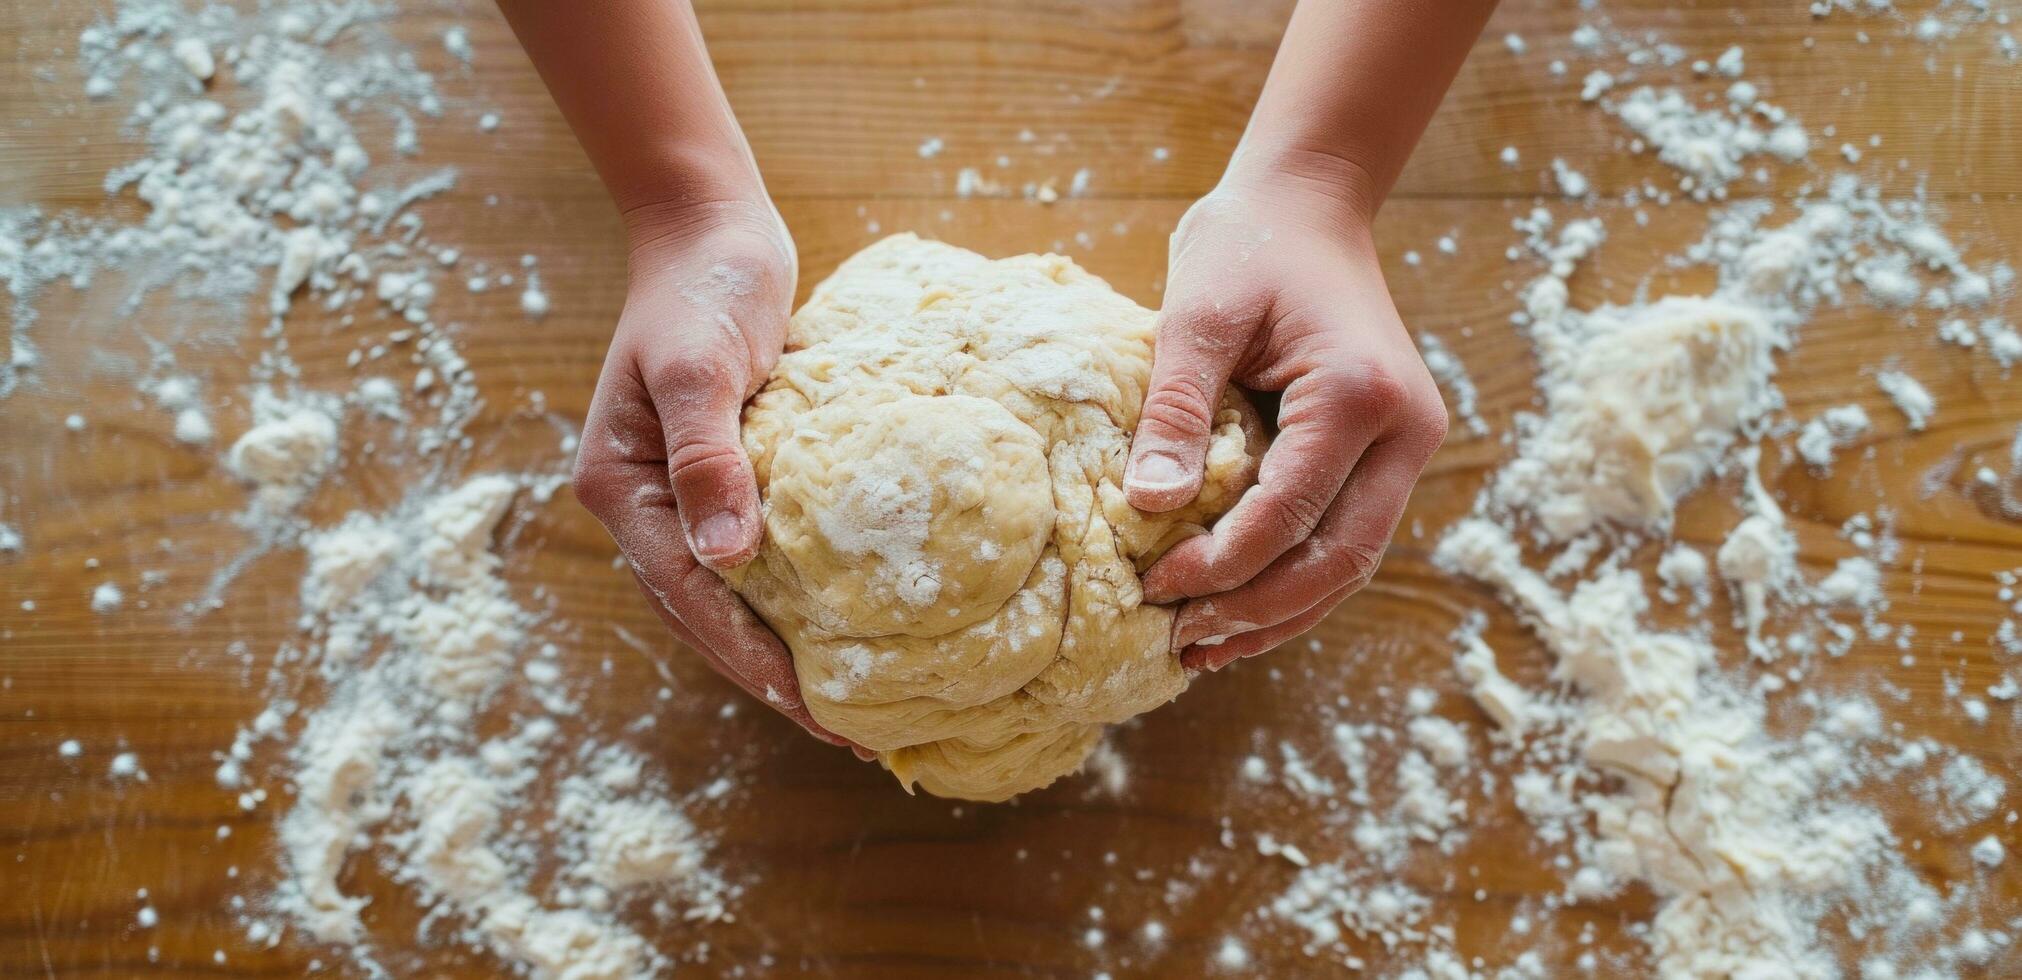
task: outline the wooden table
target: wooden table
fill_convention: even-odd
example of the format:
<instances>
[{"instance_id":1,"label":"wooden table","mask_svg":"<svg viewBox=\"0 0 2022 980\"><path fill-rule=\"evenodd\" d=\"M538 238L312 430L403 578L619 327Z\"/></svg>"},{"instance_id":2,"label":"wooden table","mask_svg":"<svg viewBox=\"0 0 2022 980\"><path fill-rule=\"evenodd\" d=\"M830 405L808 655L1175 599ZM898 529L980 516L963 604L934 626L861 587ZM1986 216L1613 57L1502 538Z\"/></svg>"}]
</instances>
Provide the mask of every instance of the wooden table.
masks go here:
<instances>
[{"instance_id":1,"label":"wooden table","mask_svg":"<svg viewBox=\"0 0 2022 980\"><path fill-rule=\"evenodd\" d=\"M1131 776L1120 796L1072 780L1010 806L978 807L902 795L886 775L802 737L763 710L716 716L736 696L656 629L596 524L563 494L518 535L511 568L517 586L551 604L573 668L605 677L591 703L613 728L651 709L665 668L681 695L643 746L675 786L693 785L735 758L741 789L698 820L719 840L715 861L750 882L733 923L663 932L668 950L711 944L707 970L850 976L1183 975L1205 972L1222 935L1245 935L1260 974L1322 972L1288 934L1241 921L1287 886L1295 869L1251 846L1262 830L1328 860L1348 851L1327 810L1239 780L1240 760L1288 740L1318 752L1328 717L1395 718L1405 688L1436 688L1442 713L1483 728L1452 674L1447 634L1468 610L1486 610L1507 670L1536 683L1545 656L1491 597L1431 569L1428 547L1508 449L1458 429L1429 472L1379 578L1305 641L1200 682L1187 697L1117 735ZM229 901L271 879L274 805L244 815L213 782L214 756L260 708L257 678L292 628L299 555L260 558L212 614L178 612L247 541L227 520L241 493L134 393L144 334L184 334L180 361L232 397L247 371L231 339L253 328L150 309L133 318L57 289L36 329L47 380L0 403L0 518L27 533L29 547L0 566L0 976L131 976L157 946L163 972L241 976L294 974L331 951L291 941L268 951L245 942ZM909 228L992 254L1060 249L1148 305L1159 301L1166 235L1184 207L1213 184L1258 92L1289 3L1198 0L999 2L723 0L702 11L715 60L802 253L803 289L880 234ZM1944 690L1947 678L1984 688L2016 664L1991 652L1997 570L2022 566L2022 527L1970 483L1976 465L2000 468L2022 410L2022 382L1894 317L1859 308L1821 315L1779 375L1795 416L1856 400L1878 423L1828 482L1778 461L1765 474L1789 510L1814 576L1847 549L1834 532L1851 514L1892 506L1905 552L1887 575L1892 621L1914 625L1913 667L1892 644L1864 645L1813 678L1827 687L1897 684L1908 698L1882 701L1891 719L2011 767L2019 745L2012 705L1970 725ZM394 26L443 77L449 118L424 134L427 162L460 167L459 189L424 208L435 235L498 262L535 252L556 310L533 325L501 296L444 295L437 319L470 323L463 342L490 404L476 441L505 465L555 465L563 456L530 398L579 420L622 297L622 252L611 208L496 12L426 3ZM1582 18L1572 3L1508 0L1475 52L1381 217L1385 265L1407 322L1439 335L1472 370L1496 433L1534 399L1527 342L1506 320L1529 267L1505 260L1511 222L1549 192L1546 164L1560 156L1586 172L1603 198L1673 178L1574 93L1587 65L1568 40ZM1867 153L1859 168L1899 194L1925 193L1981 261L2022 242L2022 67L2001 57L1985 26L1934 46L1913 40L1903 16L1812 18L1798 1L1609 0L1616 28L1659 31L1700 58L1743 43L1750 77L1821 137L1807 172L1780 175L1769 191L1786 196L1835 168L1842 140ZM0 203L134 214L99 191L103 172L134 156L109 109L82 101L70 59L86 5L22 4L0 9L0 36L16 37L0 64ZM1637 949L1621 927L1648 915L1648 896L1560 913L1523 938L1509 924L1558 880L1505 794L1468 793L1472 841L1451 859L1421 856L1402 878L1447 900L1462 949L1498 963L1532 944L1565 961L1590 923L1600 950ZM1573 284L1577 304L1705 284L1656 265L1703 228L1703 205L1654 206L1644 229L1618 204L1597 204L1615 236ZM1917 870L1936 880L1972 875L1964 847L1990 830L2021 851L2022 833L1999 822L1945 835L1913 795L1883 798ZM488 975L495 963L457 950L398 954L416 910L366 866L348 884L374 893L374 933L413 974ZM1886 362L1921 377L1942 403L1931 430L1912 436L1863 371ZM1013 187L1089 173L1087 193L1053 203L956 195L960 167ZM347 338L308 330L292 344L308 386L344 387ZM1731 493L1705 493L1685 508L1680 537L1715 546L1732 520ZM397 493L398 481L369 473L338 480L312 517ZM476 67L454 67L435 40L451 16L470 24ZM1992 888L2000 920L2022 903L2022 862L2010 857ZM106 579L127 587L126 610L95 616L88 594ZM122 747L138 753L147 781L110 781L105 764ZM1130 938L1150 918L1170 930L1158 948ZM222 433L245 425L243 397L218 414ZM1097 949L1082 942L1095 908L1110 938ZM135 925L142 887L161 924ZM504 118L490 135L473 124L483 110Z\"/></svg>"}]
</instances>

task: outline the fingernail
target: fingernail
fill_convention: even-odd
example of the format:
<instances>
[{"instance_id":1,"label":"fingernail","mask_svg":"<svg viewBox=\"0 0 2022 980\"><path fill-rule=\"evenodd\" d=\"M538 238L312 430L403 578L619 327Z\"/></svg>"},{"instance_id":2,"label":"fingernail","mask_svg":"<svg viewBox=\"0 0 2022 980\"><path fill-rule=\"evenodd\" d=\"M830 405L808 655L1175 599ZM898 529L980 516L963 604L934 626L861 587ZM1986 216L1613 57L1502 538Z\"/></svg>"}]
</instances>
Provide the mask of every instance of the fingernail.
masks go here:
<instances>
[{"instance_id":1,"label":"fingernail","mask_svg":"<svg viewBox=\"0 0 2022 980\"><path fill-rule=\"evenodd\" d=\"M701 558L716 560L732 557L743 548L742 524L734 513L725 511L707 517L691 531L690 548Z\"/></svg>"},{"instance_id":2,"label":"fingernail","mask_svg":"<svg viewBox=\"0 0 2022 980\"><path fill-rule=\"evenodd\" d=\"M1187 482L1188 474L1184 466L1176 456L1161 452L1150 452L1137 457L1126 476L1126 486L1150 490L1162 490L1182 485Z\"/></svg>"}]
</instances>

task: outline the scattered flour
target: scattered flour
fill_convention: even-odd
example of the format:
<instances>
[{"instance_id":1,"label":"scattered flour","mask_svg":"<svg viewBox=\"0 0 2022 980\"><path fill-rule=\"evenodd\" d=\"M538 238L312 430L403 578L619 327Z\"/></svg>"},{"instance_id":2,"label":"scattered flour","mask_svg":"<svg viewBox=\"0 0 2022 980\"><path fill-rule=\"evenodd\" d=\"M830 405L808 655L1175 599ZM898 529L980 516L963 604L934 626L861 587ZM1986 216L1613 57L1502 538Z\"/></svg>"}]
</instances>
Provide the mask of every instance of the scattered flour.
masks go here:
<instances>
[{"instance_id":1,"label":"scattered flour","mask_svg":"<svg viewBox=\"0 0 2022 980\"><path fill-rule=\"evenodd\" d=\"M1989 869L1998 868L2005 859L2005 849L2001 841L1992 835L1988 835L1977 842L1970 851L1971 856L1976 864Z\"/></svg>"},{"instance_id":2,"label":"scattered flour","mask_svg":"<svg viewBox=\"0 0 2022 980\"><path fill-rule=\"evenodd\" d=\"M1592 188L1586 176L1568 165L1564 160L1555 158L1551 164L1552 173L1557 187L1564 196L1571 198L1584 197Z\"/></svg>"},{"instance_id":3,"label":"scattered flour","mask_svg":"<svg viewBox=\"0 0 2022 980\"><path fill-rule=\"evenodd\" d=\"M108 767L108 774L115 779L129 779L145 782L149 777L142 767L136 753L128 751L115 754Z\"/></svg>"},{"instance_id":4,"label":"scattered flour","mask_svg":"<svg viewBox=\"0 0 2022 980\"><path fill-rule=\"evenodd\" d=\"M1708 580L1710 566L1704 555L1689 544L1675 542L1661 557L1656 569L1659 579L1667 586L1674 589L1697 590L1703 588Z\"/></svg>"},{"instance_id":5,"label":"scattered flour","mask_svg":"<svg viewBox=\"0 0 2022 980\"><path fill-rule=\"evenodd\" d=\"M1936 401L1927 389L1913 377L1896 370L1884 370L1876 374L1876 384L1891 400L1907 421L1909 428L1913 431L1923 431L1936 410Z\"/></svg>"},{"instance_id":6,"label":"scattered flour","mask_svg":"<svg viewBox=\"0 0 2022 980\"><path fill-rule=\"evenodd\" d=\"M1952 833L1992 817L2006 784L1972 757L1893 736L1867 698L1797 686L1821 655L1840 655L1859 637L1889 638L1882 569L1896 560L1886 516L1851 523L1843 536L1861 550L1812 582L1799 564L1796 536L1764 481L1766 439L1795 431L1797 456L1822 471L1874 424L1858 404L1830 408L1800 427L1784 414L1775 363L1817 311L1861 298L1884 309L1983 307L2014 278L2004 265L1972 268L1916 200L1890 200L1842 174L1780 206L1749 200L1714 211L1706 235L1673 263L1710 267L1718 282L1702 295L1654 295L1630 304L1573 308L1567 279L1605 237L1594 218L1560 222L1542 208L1514 222L1545 271L1519 291L1515 323L1529 331L1541 366L1539 410L1513 420L1514 456L1492 475L1472 514L1445 530L1433 555L1440 566L1490 586L1550 652L1553 689L1525 688L1503 673L1479 612L1467 615L1452 636L1456 674L1491 723L1490 749L1520 768L1504 785L1544 846L1560 848L1565 891L1543 907L1607 900L1634 886L1658 897L1653 919L1637 928L1657 976L1838 977L1846 943L1865 950L1863 977L1905 976L1919 949L1946 949L1947 962L1983 962L1999 942L1941 903L1977 901L1969 891L1944 900L1904 858L1905 842L1854 789L1944 763L1918 786ZM1512 956L1501 973L1461 953L1434 900L1365 868L1397 869L1412 847L1446 849L1465 801L1437 796L1462 784L1471 748L1409 697L1402 724L1335 724L1330 733L1348 780L1327 802L1344 807L1356 856L1328 861L1320 848L1264 916L1292 926L1310 954L1344 956L1349 934L1411 957L1418 976L1549 976L1535 952ZM1747 81L1740 48L1695 67L1733 81L1709 108L1678 91L1641 85L1620 96L1623 74L1590 71L1579 86L1679 175L1680 188L1696 200L1723 200L1752 164L1802 163L1811 137ZM1650 588L1633 557L1653 543L1659 598L1706 607L1715 573L1733 595L1739 658L1713 629L1653 626ZM1675 510L1690 493L1739 485L1735 518L1710 552L1670 537ZM1391 804L1370 793L1370 750L1386 745L1398 756ZM1983 347L2007 328L1954 319L1939 335L1962 346ZM1622 39L1633 66L1682 59L1652 40ZM1582 197L1591 188L1567 162L1551 166L1563 194ZM1585 26L1574 47L1599 52L1607 35ZM1903 410L1918 430L1931 410L1927 395ZM1666 198L1644 189L1625 203Z\"/></svg>"},{"instance_id":7,"label":"scattered flour","mask_svg":"<svg viewBox=\"0 0 2022 980\"><path fill-rule=\"evenodd\" d=\"M1489 426L1479 413L1477 389L1465 366L1444 342L1431 332L1421 331L1417 334L1420 351L1428 369L1450 396L1454 413L1471 434L1480 437L1490 434Z\"/></svg>"},{"instance_id":8,"label":"scattered flour","mask_svg":"<svg viewBox=\"0 0 2022 980\"><path fill-rule=\"evenodd\" d=\"M1742 428L1753 423L1775 404L1768 380L1774 369L1770 354L1785 341L1775 322L1754 307L1717 297L1666 297L1643 307L1602 309L1534 320L1533 333L1545 366L1546 413L1518 419L1519 456L1496 475L1490 503L1503 508L1521 506L1537 515L1541 528L1555 540L1569 540L1608 522L1649 529L1666 525L1677 498L1703 481ZM1552 287L1534 286L1530 293L1535 317L1540 293Z\"/></svg>"},{"instance_id":9,"label":"scattered flour","mask_svg":"<svg viewBox=\"0 0 2022 980\"><path fill-rule=\"evenodd\" d=\"M1249 969L1251 959L1248 950L1237 938L1230 936L1223 938L1217 946L1213 958L1213 966L1221 971L1238 972Z\"/></svg>"},{"instance_id":10,"label":"scattered flour","mask_svg":"<svg viewBox=\"0 0 2022 980\"><path fill-rule=\"evenodd\" d=\"M1698 109L1680 90L1640 87L1607 108L1640 138L1636 150L1646 144L1656 152L1658 159L1680 173L1680 188L1698 200L1725 198L1729 184L1742 176L1749 157L1767 154L1786 162L1797 162L1807 155L1810 143L1803 129L1777 107L1757 100L1734 100L1707 110ZM1756 124L1758 119L1771 127L1767 132ZM1738 58L1735 71L1722 73L1739 76Z\"/></svg>"},{"instance_id":11,"label":"scattered flour","mask_svg":"<svg viewBox=\"0 0 2022 980\"><path fill-rule=\"evenodd\" d=\"M473 61L474 51L467 29L459 25L445 29L442 35L444 49L454 58L467 65Z\"/></svg>"},{"instance_id":12,"label":"scattered flour","mask_svg":"<svg viewBox=\"0 0 2022 980\"><path fill-rule=\"evenodd\" d=\"M666 973L682 920L725 920L740 889L710 868L710 835L692 822L687 802L624 740L566 726L583 709L553 647L540 641L548 606L517 597L497 545L514 505L549 500L562 478L547 472L464 475L480 400L451 331L434 320L438 283L513 278L432 239L414 204L455 188L454 169L420 169L422 122L444 115L434 80L383 29L388 6L296 0L194 11L177 0L119 0L79 37L76 52L89 98L131 101L130 127L146 141L140 158L106 175L106 193L138 203L138 219L0 210L0 273L14 301L12 361L0 369L0 398L39 363L33 341L37 293L56 285L107 291L131 315L151 292L169 292L209 328L253 321L258 342L245 360L252 426L217 455L219 468L252 488L253 548L219 570L214 595L253 557L280 548L304 552L297 633L272 652L264 682L265 707L218 756L217 785L246 812L277 806L278 880L232 899L235 919L256 947L288 936L337 947L362 975L386 975L357 869L368 862L427 912L420 941L498 957L493 973L588 980ZM328 313L338 336L356 335L350 366L361 370L397 352L412 364L413 384L395 383L386 364L334 392L313 389L288 354L287 320L299 307ZM137 386L185 446L211 446L223 380L178 371L167 335ZM364 506L329 521L324 487L365 459L402 467L394 503ZM532 257L523 257L522 313L537 318L549 309ZM448 56L467 65L474 54L467 29L451 25L440 36ZM107 763L112 780L146 781L138 756L123 750ZM110 581L92 592L92 609L111 614L127 597ZM344 446L349 407L365 444L355 457ZM389 120L389 145L372 145L378 119ZM84 748L71 739L57 753L76 759ZM139 926L156 925L153 907L142 908Z\"/></svg>"},{"instance_id":13,"label":"scattered flour","mask_svg":"<svg viewBox=\"0 0 2022 980\"><path fill-rule=\"evenodd\" d=\"M338 437L338 423L329 410L311 401L284 402L263 391L256 407L256 418L263 419L236 441L225 456L224 465L240 479L256 487L259 493L273 501L296 499L314 486L335 461Z\"/></svg>"},{"instance_id":14,"label":"scattered flour","mask_svg":"<svg viewBox=\"0 0 2022 980\"><path fill-rule=\"evenodd\" d=\"M1827 409L1806 424L1797 439L1796 446L1799 455L1811 466L1828 471L1834 461L1836 452L1870 430L1871 422L1865 410L1859 404L1849 404Z\"/></svg>"},{"instance_id":15,"label":"scattered flour","mask_svg":"<svg viewBox=\"0 0 2022 980\"><path fill-rule=\"evenodd\" d=\"M1455 632L1452 638L1459 651L1456 655L1456 670L1466 684L1474 701L1502 732L1519 736L1529 723L1533 710L1530 697L1526 690L1503 674L1498 667L1494 650L1483 641L1481 631L1487 620L1480 613L1469 616Z\"/></svg>"},{"instance_id":16,"label":"scattered flour","mask_svg":"<svg viewBox=\"0 0 2022 980\"><path fill-rule=\"evenodd\" d=\"M556 723L538 715L489 740L478 735L478 722L519 659L528 657L527 677L547 676L540 649L529 649L534 615L513 600L490 542L522 482L487 474L384 515L354 513L335 528L306 536L310 567L302 591L313 660L334 685L325 706L314 711L289 749L299 793L280 825L288 876L274 902L277 911L323 942L363 944L362 898L342 891L343 869L364 847L380 854L426 906L466 922L460 937L527 966L535 976L622 976L657 967L662 957L643 936L608 917L606 910L620 895L648 891L674 899L657 903L671 917L721 918L734 891L704 866L707 844L627 749L584 745L582 770L559 778L560 791L545 822L529 815L527 793L559 747ZM545 844L575 858L565 877L581 882L544 898L526 885L524 862ZM231 790L242 780L239 758L270 731L255 723L220 770L219 781ZM557 707L576 710L565 696Z\"/></svg>"}]
</instances>

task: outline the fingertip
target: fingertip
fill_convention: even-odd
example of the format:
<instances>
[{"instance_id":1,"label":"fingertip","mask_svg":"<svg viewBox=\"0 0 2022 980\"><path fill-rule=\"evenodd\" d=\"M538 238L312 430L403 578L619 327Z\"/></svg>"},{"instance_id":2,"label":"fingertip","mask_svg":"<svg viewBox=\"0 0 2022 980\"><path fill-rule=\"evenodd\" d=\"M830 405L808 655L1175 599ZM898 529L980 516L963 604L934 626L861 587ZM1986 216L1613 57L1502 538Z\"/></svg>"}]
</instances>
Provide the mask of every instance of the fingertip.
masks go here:
<instances>
[{"instance_id":1,"label":"fingertip","mask_svg":"<svg viewBox=\"0 0 2022 980\"><path fill-rule=\"evenodd\" d=\"M1180 660L1183 668L1190 671L1211 673L1216 672L1237 658L1235 652L1219 646L1202 646L1197 644L1187 648L1182 652Z\"/></svg>"},{"instance_id":2,"label":"fingertip","mask_svg":"<svg viewBox=\"0 0 2022 980\"><path fill-rule=\"evenodd\" d=\"M762 534L759 492L751 463L733 441L695 440L672 452L669 465L671 489L690 550L703 565L717 571L739 566L756 556Z\"/></svg>"},{"instance_id":3,"label":"fingertip","mask_svg":"<svg viewBox=\"0 0 2022 980\"><path fill-rule=\"evenodd\" d=\"M1215 645L1228 639L1227 628L1212 607L1211 599L1187 603L1175 617L1173 647L1181 650L1199 645Z\"/></svg>"},{"instance_id":4,"label":"fingertip","mask_svg":"<svg viewBox=\"0 0 2022 980\"><path fill-rule=\"evenodd\" d=\"M1199 483L1177 487L1158 487L1126 482L1125 489L1126 501L1135 509L1148 513L1165 513L1181 508L1194 499L1199 493Z\"/></svg>"},{"instance_id":5,"label":"fingertip","mask_svg":"<svg viewBox=\"0 0 2022 980\"><path fill-rule=\"evenodd\" d=\"M1145 602L1158 605L1168 604L1190 597L1189 580L1203 564L1201 553L1212 539L1206 535L1198 535L1176 545L1152 565L1141 577L1141 587Z\"/></svg>"},{"instance_id":6,"label":"fingertip","mask_svg":"<svg viewBox=\"0 0 2022 980\"><path fill-rule=\"evenodd\" d=\"M702 565L716 571L721 571L741 565L753 559L758 552L760 540L758 522L734 509L725 509L703 516L697 521L689 521L684 509L684 526L690 550Z\"/></svg>"},{"instance_id":7,"label":"fingertip","mask_svg":"<svg viewBox=\"0 0 2022 980\"><path fill-rule=\"evenodd\" d=\"M1163 443L1135 448L1126 469L1124 487L1127 501L1135 508L1149 512L1165 512L1184 506L1198 495L1203 482L1202 453L1198 448Z\"/></svg>"}]
</instances>

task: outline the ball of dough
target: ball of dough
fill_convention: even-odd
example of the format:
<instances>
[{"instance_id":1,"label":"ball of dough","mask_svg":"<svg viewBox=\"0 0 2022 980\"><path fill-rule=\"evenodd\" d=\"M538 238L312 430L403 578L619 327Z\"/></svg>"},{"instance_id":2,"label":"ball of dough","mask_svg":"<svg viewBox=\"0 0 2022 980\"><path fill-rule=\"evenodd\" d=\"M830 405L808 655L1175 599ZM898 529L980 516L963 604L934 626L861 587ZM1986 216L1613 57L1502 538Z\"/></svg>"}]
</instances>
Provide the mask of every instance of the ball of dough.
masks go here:
<instances>
[{"instance_id":1,"label":"ball of dough","mask_svg":"<svg viewBox=\"0 0 2022 980\"><path fill-rule=\"evenodd\" d=\"M790 647L808 709L820 724L874 751L903 784L942 796L995 801L1043 786L1081 766L1104 727L1172 700L1187 682L1170 643L1173 610L1143 603L1138 574L1172 544L1204 529L1252 484L1264 439L1255 412L1233 388L1216 416L1202 493L1185 508L1158 515L1128 506L1120 484L1150 372L1154 315L1059 255L994 260L904 233L885 239L844 262L791 320L785 354L744 413L743 434L763 498L765 535L758 558L728 574L730 582Z\"/></svg>"}]
</instances>

